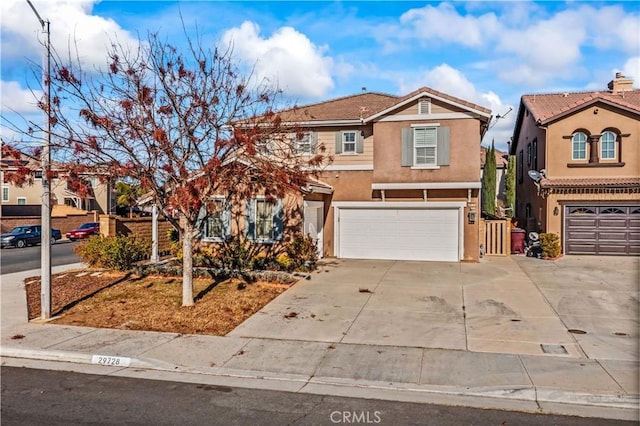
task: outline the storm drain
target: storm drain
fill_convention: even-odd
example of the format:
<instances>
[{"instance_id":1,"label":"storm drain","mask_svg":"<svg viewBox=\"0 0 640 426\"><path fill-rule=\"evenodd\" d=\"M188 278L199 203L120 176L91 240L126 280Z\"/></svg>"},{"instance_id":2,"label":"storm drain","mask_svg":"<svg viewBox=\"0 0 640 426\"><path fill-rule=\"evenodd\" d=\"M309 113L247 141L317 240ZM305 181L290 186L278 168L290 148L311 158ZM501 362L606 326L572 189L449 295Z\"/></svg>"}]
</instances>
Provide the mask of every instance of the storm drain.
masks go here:
<instances>
[{"instance_id":1,"label":"storm drain","mask_svg":"<svg viewBox=\"0 0 640 426\"><path fill-rule=\"evenodd\" d=\"M568 354L568 353L564 346L563 345L545 344L540 344L541 348L544 353L549 354L561 355Z\"/></svg>"}]
</instances>

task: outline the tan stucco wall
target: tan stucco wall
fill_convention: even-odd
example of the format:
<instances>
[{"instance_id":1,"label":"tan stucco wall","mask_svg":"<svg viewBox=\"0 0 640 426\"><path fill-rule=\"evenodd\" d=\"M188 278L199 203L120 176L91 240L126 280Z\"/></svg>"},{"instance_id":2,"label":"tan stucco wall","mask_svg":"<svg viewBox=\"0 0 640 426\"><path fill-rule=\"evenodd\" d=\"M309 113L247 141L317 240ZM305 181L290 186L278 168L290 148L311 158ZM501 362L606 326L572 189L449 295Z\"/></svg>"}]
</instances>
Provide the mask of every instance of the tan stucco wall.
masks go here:
<instances>
[{"instance_id":1,"label":"tan stucco wall","mask_svg":"<svg viewBox=\"0 0 640 426\"><path fill-rule=\"evenodd\" d=\"M376 183L411 182L480 182L480 136L479 121L474 119L454 119L452 120L425 120L406 122L379 122L374 124L375 139L374 144L374 179ZM438 169L421 170L401 166L402 150L402 129L418 123L439 123L440 127L450 127L450 166L442 166Z\"/></svg>"},{"instance_id":2,"label":"tan stucco wall","mask_svg":"<svg viewBox=\"0 0 640 426\"><path fill-rule=\"evenodd\" d=\"M364 125L360 126L326 127L317 129L318 143L323 145L325 149L324 155L333 157L332 166L357 165L367 165L371 166L373 163L373 152L374 148L373 141L373 129L372 125ZM363 153L357 154L335 154L336 137L336 133L341 131L349 131L364 132L364 136Z\"/></svg>"},{"instance_id":3,"label":"tan stucco wall","mask_svg":"<svg viewBox=\"0 0 640 426\"><path fill-rule=\"evenodd\" d=\"M556 123L550 124L547 131L547 139L550 149L546 157L547 177L615 177L636 176L640 175L640 120L631 115L612 108L603 104L597 104ZM612 127L617 129L623 134L630 134L630 137L623 137L621 143L621 160L626 164L622 167L604 167L570 168L566 165L570 163L588 163L589 153L589 146L587 142L587 159L582 161L572 160L572 146L571 139L563 139L563 136L570 136L579 129L583 129L592 134L600 134L607 129ZM601 160L600 164L615 163L619 160Z\"/></svg>"}]
</instances>

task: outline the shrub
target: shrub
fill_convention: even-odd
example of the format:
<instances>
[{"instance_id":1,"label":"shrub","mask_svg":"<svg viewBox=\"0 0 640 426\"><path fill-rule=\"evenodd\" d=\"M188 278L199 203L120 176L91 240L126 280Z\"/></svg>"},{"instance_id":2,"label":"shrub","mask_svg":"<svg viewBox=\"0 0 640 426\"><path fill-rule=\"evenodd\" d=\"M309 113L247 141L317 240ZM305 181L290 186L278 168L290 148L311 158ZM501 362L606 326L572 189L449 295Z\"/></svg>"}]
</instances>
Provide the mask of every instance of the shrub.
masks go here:
<instances>
[{"instance_id":1,"label":"shrub","mask_svg":"<svg viewBox=\"0 0 640 426\"><path fill-rule=\"evenodd\" d=\"M313 269L318 259L317 248L317 244L309 234L305 235L301 233L296 233L291 242L286 246L285 250L291 262L290 269L304 269L306 270Z\"/></svg>"},{"instance_id":2,"label":"shrub","mask_svg":"<svg viewBox=\"0 0 640 426\"><path fill-rule=\"evenodd\" d=\"M548 258L554 258L559 256L561 250L560 246L559 237L557 234L549 233L540 233L540 240L542 252L543 257Z\"/></svg>"},{"instance_id":3,"label":"shrub","mask_svg":"<svg viewBox=\"0 0 640 426\"><path fill-rule=\"evenodd\" d=\"M148 257L150 250L150 245L148 241L131 236L118 235L105 237L100 235L96 235L91 237L85 242L77 247L75 251L82 259L86 263L92 267L101 267L114 270L123 271L130 270L135 263Z\"/></svg>"}]
</instances>

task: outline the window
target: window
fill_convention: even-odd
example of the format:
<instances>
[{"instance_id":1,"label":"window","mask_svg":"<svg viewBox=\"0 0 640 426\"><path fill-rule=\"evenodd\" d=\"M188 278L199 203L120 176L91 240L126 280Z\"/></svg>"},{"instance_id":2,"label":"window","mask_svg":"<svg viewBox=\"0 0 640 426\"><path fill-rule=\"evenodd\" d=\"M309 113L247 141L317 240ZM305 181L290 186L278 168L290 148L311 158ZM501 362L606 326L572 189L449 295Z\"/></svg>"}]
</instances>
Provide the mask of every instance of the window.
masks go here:
<instances>
[{"instance_id":1,"label":"window","mask_svg":"<svg viewBox=\"0 0 640 426\"><path fill-rule=\"evenodd\" d=\"M411 128L402 128L402 150L401 165L418 168L437 168L441 166L448 166L450 162L450 128L424 125L413 125Z\"/></svg>"},{"instance_id":2,"label":"window","mask_svg":"<svg viewBox=\"0 0 640 426\"><path fill-rule=\"evenodd\" d=\"M305 133L294 136L294 148L296 153L302 155L306 155L313 154L316 148L315 145L316 135L312 132L307 132Z\"/></svg>"},{"instance_id":3,"label":"window","mask_svg":"<svg viewBox=\"0 0 640 426\"><path fill-rule=\"evenodd\" d=\"M531 144L530 142L528 145L527 143L527 166L531 166L532 159L532 155Z\"/></svg>"},{"instance_id":4,"label":"window","mask_svg":"<svg viewBox=\"0 0 640 426\"><path fill-rule=\"evenodd\" d=\"M518 181L521 185L523 183L524 169L524 163L523 156L524 158L523 150L520 150L518 154L518 161L517 165L518 177Z\"/></svg>"},{"instance_id":5,"label":"window","mask_svg":"<svg viewBox=\"0 0 640 426\"><path fill-rule=\"evenodd\" d=\"M426 115L431 113L431 100L428 98L424 98L419 100L418 105L418 114L422 115Z\"/></svg>"},{"instance_id":6,"label":"window","mask_svg":"<svg viewBox=\"0 0 640 426\"><path fill-rule=\"evenodd\" d=\"M2 189L2 201L4 202L8 202L9 200L9 187L7 186L3 186Z\"/></svg>"},{"instance_id":7,"label":"window","mask_svg":"<svg viewBox=\"0 0 640 426\"><path fill-rule=\"evenodd\" d=\"M421 165L437 165L437 132L436 128L414 128L414 165L418 166Z\"/></svg>"},{"instance_id":8,"label":"window","mask_svg":"<svg viewBox=\"0 0 640 426\"><path fill-rule=\"evenodd\" d=\"M532 142L532 167L534 170L538 170L537 153L537 139L534 139Z\"/></svg>"},{"instance_id":9,"label":"window","mask_svg":"<svg viewBox=\"0 0 640 426\"><path fill-rule=\"evenodd\" d=\"M615 147L616 137L615 133L610 131L606 131L601 135L600 146L601 151L600 156L601 159L616 159Z\"/></svg>"},{"instance_id":10,"label":"window","mask_svg":"<svg viewBox=\"0 0 640 426\"><path fill-rule=\"evenodd\" d=\"M229 223L229 213L227 208L225 207L225 203L223 199L217 199L213 201L214 206L205 221L203 233L204 235L204 240L213 241L223 241L228 237Z\"/></svg>"},{"instance_id":11,"label":"window","mask_svg":"<svg viewBox=\"0 0 640 426\"><path fill-rule=\"evenodd\" d=\"M250 201L247 206L247 227L246 231L249 238L255 241L266 243L270 243L282 239L283 228L282 207L282 203L280 200L272 201L262 198L258 198Z\"/></svg>"},{"instance_id":12,"label":"window","mask_svg":"<svg viewBox=\"0 0 640 426\"><path fill-rule=\"evenodd\" d=\"M352 154L356 154L356 131L349 131L347 132L342 132L342 153Z\"/></svg>"},{"instance_id":13,"label":"window","mask_svg":"<svg viewBox=\"0 0 640 426\"><path fill-rule=\"evenodd\" d=\"M255 142L255 147L257 152L261 154L265 154L269 153L270 149L271 142L268 140L260 140Z\"/></svg>"},{"instance_id":14,"label":"window","mask_svg":"<svg viewBox=\"0 0 640 426\"><path fill-rule=\"evenodd\" d=\"M585 134L581 132L578 132L573 135L572 140L572 160L582 160L586 159L586 142L587 138Z\"/></svg>"},{"instance_id":15,"label":"window","mask_svg":"<svg viewBox=\"0 0 640 426\"><path fill-rule=\"evenodd\" d=\"M25 197L18 197L17 200L17 204L20 205L26 205L26 201L27 201Z\"/></svg>"}]
</instances>

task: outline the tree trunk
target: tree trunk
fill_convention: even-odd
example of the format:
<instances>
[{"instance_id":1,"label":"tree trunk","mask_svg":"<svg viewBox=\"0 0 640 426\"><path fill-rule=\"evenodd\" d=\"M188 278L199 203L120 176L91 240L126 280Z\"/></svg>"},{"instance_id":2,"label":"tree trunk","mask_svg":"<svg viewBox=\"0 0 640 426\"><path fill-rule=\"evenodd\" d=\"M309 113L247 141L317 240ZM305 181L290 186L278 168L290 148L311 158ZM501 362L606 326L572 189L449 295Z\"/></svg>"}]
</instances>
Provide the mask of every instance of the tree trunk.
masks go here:
<instances>
[{"instance_id":1,"label":"tree trunk","mask_svg":"<svg viewBox=\"0 0 640 426\"><path fill-rule=\"evenodd\" d=\"M193 255L192 251L193 247L193 227L188 221L183 218L181 218L183 234L182 232L183 266L183 285L182 306L190 306L194 305L193 288Z\"/></svg>"}]
</instances>

